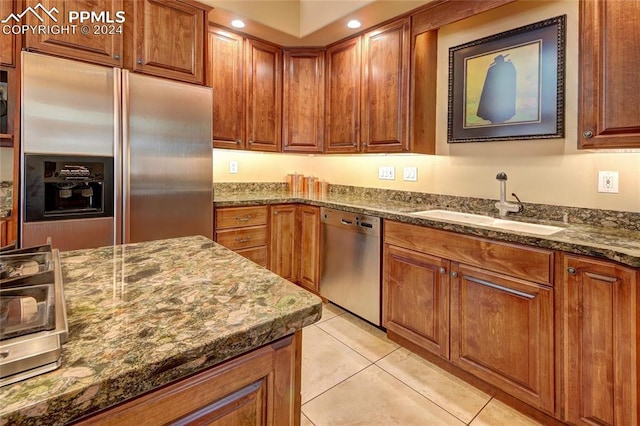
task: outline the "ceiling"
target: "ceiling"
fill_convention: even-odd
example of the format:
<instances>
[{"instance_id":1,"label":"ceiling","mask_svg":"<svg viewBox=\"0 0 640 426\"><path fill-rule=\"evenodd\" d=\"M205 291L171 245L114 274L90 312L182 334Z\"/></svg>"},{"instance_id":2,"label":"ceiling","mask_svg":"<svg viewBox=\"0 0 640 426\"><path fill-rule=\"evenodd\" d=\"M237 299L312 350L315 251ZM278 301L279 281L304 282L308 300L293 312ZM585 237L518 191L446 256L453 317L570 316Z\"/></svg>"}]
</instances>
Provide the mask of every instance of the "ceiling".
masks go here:
<instances>
[{"instance_id":1,"label":"ceiling","mask_svg":"<svg viewBox=\"0 0 640 426\"><path fill-rule=\"evenodd\" d=\"M265 0L198 0L214 8L209 14L209 21L230 28L231 19L242 19L247 26L239 31L285 46L325 46L339 40L424 5L433 0ZM353 18L361 21L362 27L358 29L347 28L346 23Z\"/></svg>"}]
</instances>

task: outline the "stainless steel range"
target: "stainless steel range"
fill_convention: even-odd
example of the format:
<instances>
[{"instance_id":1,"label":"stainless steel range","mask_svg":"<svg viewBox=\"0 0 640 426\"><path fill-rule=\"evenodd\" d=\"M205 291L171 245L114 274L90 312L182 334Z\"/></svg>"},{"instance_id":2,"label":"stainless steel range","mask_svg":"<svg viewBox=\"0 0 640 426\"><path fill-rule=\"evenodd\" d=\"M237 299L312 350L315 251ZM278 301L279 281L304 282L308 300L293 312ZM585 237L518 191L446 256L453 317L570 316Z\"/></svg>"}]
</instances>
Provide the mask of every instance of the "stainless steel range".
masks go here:
<instances>
[{"instance_id":1,"label":"stainless steel range","mask_svg":"<svg viewBox=\"0 0 640 426\"><path fill-rule=\"evenodd\" d=\"M66 342L68 334L65 303L58 249L51 249L50 245L0 252L0 387L56 369L60 366L61 346Z\"/></svg>"}]
</instances>

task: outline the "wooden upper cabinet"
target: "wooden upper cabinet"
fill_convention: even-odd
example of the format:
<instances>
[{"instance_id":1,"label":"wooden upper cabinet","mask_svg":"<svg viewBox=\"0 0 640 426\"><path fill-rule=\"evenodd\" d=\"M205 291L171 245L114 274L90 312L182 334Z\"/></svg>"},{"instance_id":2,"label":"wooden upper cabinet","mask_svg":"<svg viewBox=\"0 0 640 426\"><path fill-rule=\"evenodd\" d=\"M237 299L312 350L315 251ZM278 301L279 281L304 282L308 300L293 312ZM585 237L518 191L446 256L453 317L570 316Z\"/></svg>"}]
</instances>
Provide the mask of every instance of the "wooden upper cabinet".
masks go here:
<instances>
[{"instance_id":1,"label":"wooden upper cabinet","mask_svg":"<svg viewBox=\"0 0 640 426\"><path fill-rule=\"evenodd\" d=\"M204 49L206 34L207 10L205 6L199 7L195 2L171 0L127 0L128 7L127 11L132 10L132 17L128 14L127 19L132 19L132 42L126 46L132 50L127 52L127 65L132 71L199 84L204 82Z\"/></svg>"},{"instance_id":2,"label":"wooden upper cabinet","mask_svg":"<svg viewBox=\"0 0 640 426\"><path fill-rule=\"evenodd\" d=\"M326 104L325 127L325 152L330 153L349 153L358 152L360 148L360 107L361 71L361 37L356 37L329 47L326 52L326 91L325 100Z\"/></svg>"},{"instance_id":3,"label":"wooden upper cabinet","mask_svg":"<svg viewBox=\"0 0 640 426\"><path fill-rule=\"evenodd\" d=\"M92 1L84 0L27 0L25 7L35 7L39 4L50 11L54 8L59 12L51 14L57 19L56 23L50 16L43 16L45 22L41 22L32 14L27 14L24 18L29 25L58 25L65 26L70 25L72 29L68 33L58 34L37 34L27 31L24 38L24 47L35 51L93 63L111 66L123 66L123 34L125 30L125 23L88 22L82 23L77 21L69 22L69 11L81 11L94 12L103 16L115 21L121 19L115 14L124 10L123 0L96 0ZM124 15L124 21L132 19L132 16Z\"/></svg>"},{"instance_id":4,"label":"wooden upper cabinet","mask_svg":"<svg viewBox=\"0 0 640 426\"><path fill-rule=\"evenodd\" d=\"M7 66L15 66L16 62L16 45L17 39L16 35L1 34L0 37L0 65ZM0 19L4 19L12 13L17 13L17 2L13 0L2 0L0 3ZM10 22L6 23L10 25Z\"/></svg>"},{"instance_id":5,"label":"wooden upper cabinet","mask_svg":"<svg viewBox=\"0 0 640 426\"><path fill-rule=\"evenodd\" d=\"M637 95L640 91L640 79L637 72L640 67L640 33L638 29L638 16L640 16L640 1L620 1L580 0L580 50L579 71L580 75L579 106L579 124L578 135L580 148L640 148L640 99Z\"/></svg>"},{"instance_id":6,"label":"wooden upper cabinet","mask_svg":"<svg viewBox=\"0 0 640 426\"><path fill-rule=\"evenodd\" d=\"M361 132L363 152L395 152L408 151L409 147L408 127L410 60L410 18L406 18L364 34L362 102L362 110L361 114L362 128Z\"/></svg>"},{"instance_id":7,"label":"wooden upper cabinet","mask_svg":"<svg viewBox=\"0 0 640 426\"><path fill-rule=\"evenodd\" d=\"M639 271L612 263L575 255L566 254L563 258L563 267L561 271L564 307L562 320L565 352L562 371L565 389L563 396L566 413L564 420L575 425L637 425L640 421L638 409L638 388L639 384L638 345L639 294L638 289Z\"/></svg>"},{"instance_id":8,"label":"wooden upper cabinet","mask_svg":"<svg viewBox=\"0 0 640 426\"><path fill-rule=\"evenodd\" d=\"M216 27L209 27L208 79L207 83L213 88L213 147L222 148L241 149L245 147L244 124L244 41L243 37Z\"/></svg>"},{"instance_id":9,"label":"wooden upper cabinet","mask_svg":"<svg viewBox=\"0 0 640 426\"><path fill-rule=\"evenodd\" d=\"M282 50L277 46L251 39L246 40L246 74L247 83L245 100L246 104L246 129L247 149L251 150L276 152L281 151L281 141L282 75Z\"/></svg>"},{"instance_id":10,"label":"wooden upper cabinet","mask_svg":"<svg viewBox=\"0 0 640 426\"><path fill-rule=\"evenodd\" d=\"M284 55L283 136L283 152L297 152L318 153L323 151L324 113L324 50L285 50Z\"/></svg>"}]
</instances>

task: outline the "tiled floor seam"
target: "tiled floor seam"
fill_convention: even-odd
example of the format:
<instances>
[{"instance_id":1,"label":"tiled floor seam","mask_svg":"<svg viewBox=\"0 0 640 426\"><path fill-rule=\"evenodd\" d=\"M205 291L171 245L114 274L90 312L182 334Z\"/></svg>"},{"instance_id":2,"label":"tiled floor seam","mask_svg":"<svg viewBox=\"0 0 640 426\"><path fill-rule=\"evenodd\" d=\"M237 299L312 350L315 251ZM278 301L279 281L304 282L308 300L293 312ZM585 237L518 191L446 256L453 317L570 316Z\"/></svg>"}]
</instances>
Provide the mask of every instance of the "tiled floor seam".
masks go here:
<instances>
[{"instance_id":1,"label":"tiled floor seam","mask_svg":"<svg viewBox=\"0 0 640 426\"><path fill-rule=\"evenodd\" d=\"M469 423L466 424L471 425L484 409L489 405L494 398L492 397L490 397L488 401L486 403L474 416Z\"/></svg>"},{"instance_id":2,"label":"tiled floor seam","mask_svg":"<svg viewBox=\"0 0 640 426\"><path fill-rule=\"evenodd\" d=\"M304 414L304 405L305 405L335 388L344 382L359 374L369 368L375 365L374 363L371 363L365 367L361 369L337 383L333 386L325 390L302 404L302 410Z\"/></svg>"}]
</instances>

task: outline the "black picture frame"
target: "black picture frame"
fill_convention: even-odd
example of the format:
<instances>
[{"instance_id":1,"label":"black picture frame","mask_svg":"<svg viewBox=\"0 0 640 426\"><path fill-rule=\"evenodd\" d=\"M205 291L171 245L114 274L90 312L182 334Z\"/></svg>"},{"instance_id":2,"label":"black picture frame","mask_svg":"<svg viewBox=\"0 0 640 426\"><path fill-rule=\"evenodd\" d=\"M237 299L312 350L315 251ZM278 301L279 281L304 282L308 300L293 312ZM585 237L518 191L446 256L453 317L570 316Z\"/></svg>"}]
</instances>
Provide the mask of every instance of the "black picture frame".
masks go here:
<instances>
[{"instance_id":1,"label":"black picture frame","mask_svg":"<svg viewBox=\"0 0 640 426\"><path fill-rule=\"evenodd\" d=\"M564 107L566 15L562 15L463 44L449 49L448 126L448 143L455 143L564 138Z\"/></svg>"}]
</instances>

